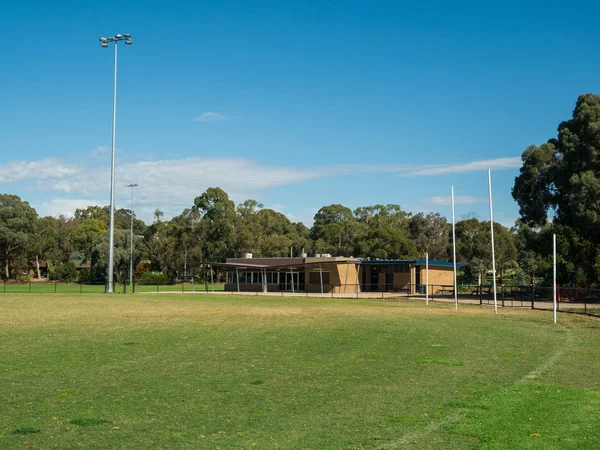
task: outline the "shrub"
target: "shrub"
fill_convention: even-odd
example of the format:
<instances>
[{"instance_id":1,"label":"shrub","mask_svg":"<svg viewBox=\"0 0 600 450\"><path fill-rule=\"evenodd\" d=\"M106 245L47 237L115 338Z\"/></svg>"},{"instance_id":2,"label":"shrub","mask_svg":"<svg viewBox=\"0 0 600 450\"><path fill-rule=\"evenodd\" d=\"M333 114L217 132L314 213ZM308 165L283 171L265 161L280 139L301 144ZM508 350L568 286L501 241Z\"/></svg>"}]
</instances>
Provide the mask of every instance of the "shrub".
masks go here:
<instances>
[{"instance_id":1,"label":"shrub","mask_svg":"<svg viewBox=\"0 0 600 450\"><path fill-rule=\"evenodd\" d=\"M89 281L91 273L90 274L90 269L86 268L82 268L78 273L77 279L81 282L88 281Z\"/></svg>"},{"instance_id":2,"label":"shrub","mask_svg":"<svg viewBox=\"0 0 600 450\"><path fill-rule=\"evenodd\" d=\"M74 264L71 261L66 263L62 263L56 267L54 271L51 274L51 279L69 283L76 279L78 274Z\"/></svg>"},{"instance_id":3,"label":"shrub","mask_svg":"<svg viewBox=\"0 0 600 450\"><path fill-rule=\"evenodd\" d=\"M138 284L148 285L157 284L169 284L169 277L165 274L161 272L147 272L142 275L143 276L139 279Z\"/></svg>"}]
</instances>

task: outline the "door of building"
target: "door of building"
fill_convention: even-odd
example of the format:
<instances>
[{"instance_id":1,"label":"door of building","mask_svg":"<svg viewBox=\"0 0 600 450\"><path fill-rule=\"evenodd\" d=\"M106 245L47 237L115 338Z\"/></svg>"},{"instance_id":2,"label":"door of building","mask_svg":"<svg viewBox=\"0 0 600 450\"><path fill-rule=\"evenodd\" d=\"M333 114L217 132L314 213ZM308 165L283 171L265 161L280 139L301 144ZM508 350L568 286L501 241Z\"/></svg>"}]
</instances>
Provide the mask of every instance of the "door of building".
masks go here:
<instances>
[{"instance_id":1,"label":"door of building","mask_svg":"<svg viewBox=\"0 0 600 450\"><path fill-rule=\"evenodd\" d=\"M299 274L298 272L292 272L294 273L286 272L285 273L285 280L283 284L283 290L286 291L300 291ZM292 285L293 282L293 287Z\"/></svg>"},{"instance_id":2,"label":"door of building","mask_svg":"<svg viewBox=\"0 0 600 450\"><path fill-rule=\"evenodd\" d=\"M391 292L389 291L393 291L394 287L393 279L393 275L395 274L387 272L386 275L386 291Z\"/></svg>"},{"instance_id":3,"label":"door of building","mask_svg":"<svg viewBox=\"0 0 600 450\"><path fill-rule=\"evenodd\" d=\"M374 267L371 267L371 271L370 282L368 291L378 291L379 277L378 269L376 266L372 266Z\"/></svg>"}]
</instances>

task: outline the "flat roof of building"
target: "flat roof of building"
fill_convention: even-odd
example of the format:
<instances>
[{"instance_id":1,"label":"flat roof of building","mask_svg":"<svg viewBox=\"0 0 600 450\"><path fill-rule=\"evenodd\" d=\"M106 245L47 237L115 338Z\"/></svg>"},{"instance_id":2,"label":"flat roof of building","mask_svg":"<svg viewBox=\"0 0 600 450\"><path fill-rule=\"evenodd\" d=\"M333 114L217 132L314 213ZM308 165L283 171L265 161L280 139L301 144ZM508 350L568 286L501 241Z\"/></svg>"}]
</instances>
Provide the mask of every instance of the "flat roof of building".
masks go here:
<instances>
[{"instance_id":1,"label":"flat roof of building","mask_svg":"<svg viewBox=\"0 0 600 450\"><path fill-rule=\"evenodd\" d=\"M299 266L317 266L323 264L338 264L349 263L369 265L383 265L402 264L425 265L426 261L422 259L404 260L363 260L347 257L292 257L280 258L227 258L225 263L212 263L213 265L221 267L256 269L272 269L287 268ZM429 260L428 265L436 267L454 267L452 262L433 260ZM457 267L461 267L461 263L457 263Z\"/></svg>"},{"instance_id":2,"label":"flat roof of building","mask_svg":"<svg viewBox=\"0 0 600 450\"><path fill-rule=\"evenodd\" d=\"M361 263L366 265L385 264L403 264L424 265L428 262L423 259L415 259L413 260L362 260ZM429 260L428 263L430 266L453 267L453 262L442 261L436 260ZM457 263L457 267L461 267L461 263Z\"/></svg>"}]
</instances>

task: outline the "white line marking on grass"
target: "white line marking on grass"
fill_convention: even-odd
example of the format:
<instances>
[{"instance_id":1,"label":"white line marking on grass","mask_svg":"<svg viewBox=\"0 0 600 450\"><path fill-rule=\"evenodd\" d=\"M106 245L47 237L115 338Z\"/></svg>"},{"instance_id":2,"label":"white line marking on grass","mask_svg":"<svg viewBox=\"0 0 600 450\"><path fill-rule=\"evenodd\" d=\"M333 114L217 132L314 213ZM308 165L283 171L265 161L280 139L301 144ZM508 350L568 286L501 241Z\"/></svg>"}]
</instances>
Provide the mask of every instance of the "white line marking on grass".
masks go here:
<instances>
[{"instance_id":1,"label":"white line marking on grass","mask_svg":"<svg viewBox=\"0 0 600 450\"><path fill-rule=\"evenodd\" d=\"M515 383L522 383L536 379L537 377L541 375L555 365L558 360L563 356L565 352L573 347L574 341L573 333L571 328L567 327L561 327L566 329L567 334L566 339L566 344L543 363L531 372L520 379Z\"/></svg>"},{"instance_id":2,"label":"white line marking on grass","mask_svg":"<svg viewBox=\"0 0 600 450\"><path fill-rule=\"evenodd\" d=\"M399 439L382 446L380 448L388 449L405 448L409 445L421 440L426 436L440 429L442 426L462 420L466 411L453 413L443 420L431 423L423 429L405 435ZM513 384L524 383L534 380L547 371L564 355L566 351L572 349L574 342L573 330L569 327L560 326L567 331L566 344L552 355L543 363L528 374L518 380Z\"/></svg>"}]
</instances>

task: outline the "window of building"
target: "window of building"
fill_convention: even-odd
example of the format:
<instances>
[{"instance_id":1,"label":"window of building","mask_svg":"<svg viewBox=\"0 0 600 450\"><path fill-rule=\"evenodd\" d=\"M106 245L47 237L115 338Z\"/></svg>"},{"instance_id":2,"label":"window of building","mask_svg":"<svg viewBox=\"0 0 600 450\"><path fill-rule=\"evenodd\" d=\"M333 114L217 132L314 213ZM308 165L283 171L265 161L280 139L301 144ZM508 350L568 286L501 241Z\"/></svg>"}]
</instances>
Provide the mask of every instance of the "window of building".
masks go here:
<instances>
[{"instance_id":1,"label":"window of building","mask_svg":"<svg viewBox=\"0 0 600 450\"><path fill-rule=\"evenodd\" d=\"M319 271L313 272L315 271L309 273L309 283L312 284L319 284L321 283L321 279ZM330 282L330 272L323 271L322 276L323 284L329 284Z\"/></svg>"},{"instance_id":2,"label":"window of building","mask_svg":"<svg viewBox=\"0 0 600 450\"><path fill-rule=\"evenodd\" d=\"M397 273L409 273L409 265L405 263L401 264L398 264L394 266L394 272Z\"/></svg>"}]
</instances>

